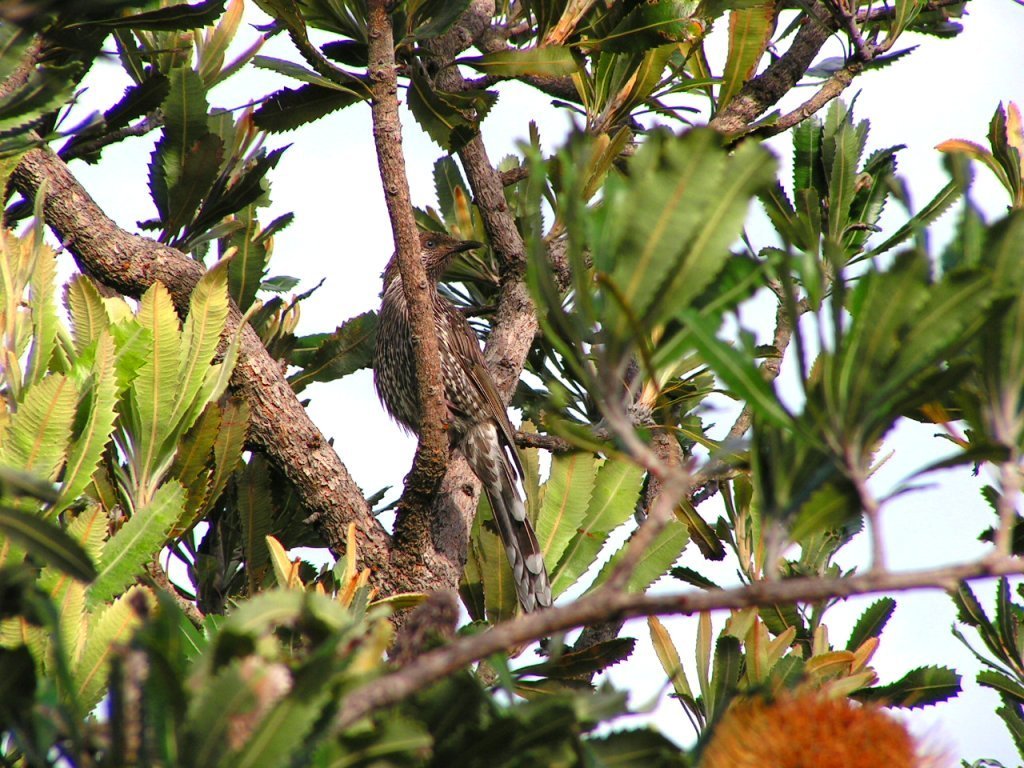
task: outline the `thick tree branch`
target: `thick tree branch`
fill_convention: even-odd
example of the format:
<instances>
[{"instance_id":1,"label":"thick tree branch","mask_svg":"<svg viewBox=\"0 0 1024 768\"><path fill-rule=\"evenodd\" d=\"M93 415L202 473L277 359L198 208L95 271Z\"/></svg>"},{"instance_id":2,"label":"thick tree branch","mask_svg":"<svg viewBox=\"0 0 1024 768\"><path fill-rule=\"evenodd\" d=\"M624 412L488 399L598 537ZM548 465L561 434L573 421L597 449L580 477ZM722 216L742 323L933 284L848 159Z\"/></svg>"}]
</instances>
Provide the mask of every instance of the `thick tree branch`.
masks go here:
<instances>
[{"instance_id":1,"label":"thick tree branch","mask_svg":"<svg viewBox=\"0 0 1024 768\"><path fill-rule=\"evenodd\" d=\"M709 126L725 134L740 134L747 125L776 103L799 82L830 35L838 29L836 21L828 11L827 5L820 0L816 0L807 11L805 21L786 53L774 61L759 75L748 81L733 100L709 122Z\"/></svg>"},{"instance_id":2,"label":"thick tree branch","mask_svg":"<svg viewBox=\"0 0 1024 768\"><path fill-rule=\"evenodd\" d=\"M418 234L414 218L402 146L402 133L398 109L397 81L392 24L386 0L370 0L368 19L369 76L371 80L373 133L386 203L393 231L402 283L408 309L418 386L420 409L419 442L412 470L407 478L399 515L409 523L396 529L405 537L412 536L412 542L399 537L400 545L419 549L429 530L429 508L444 475L448 456L448 439L446 433L447 410L444 399L439 349L429 285L420 253Z\"/></svg>"},{"instance_id":3,"label":"thick tree branch","mask_svg":"<svg viewBox=\"0 0 1024 768\"><path fill-rule=\"evenodd\" d=\"M533 306L523 279L525 268L525 248L504 196L504 187L500 173L490 164L482 139L478 133L459 153L492 247L503 265L503 281L495 320L485 351L489 369L505 402L511 398L537 329ZM457 589L465 563L469 534L476 509L480 486L463 459L459 457L451 462L430 518L432 530L429 542L422 536L416 537L423 545L416 550L403 545L410 534L403 519L396 520L395 539L403 544L394 551L395 570L404 574L409 590ZM443 90L456 92L463 89L464 82L456 67L446 66L484 31L494 15L494 0L474 0L456 25L442 37L430 41L427 45L438 67L437 83Z\"/></svg>"},{"instance_id":4,"label":"thick tree branch","mask_svg":"<svg viewBox=\"0 0 1024 768\"><path fill-rule=\"evenodd\" d=\"M528 614L497 625L483 633L459 639L447 646L427 653L399 670L353 691L346 696L334 725L341 730L377 709L402 701L414 693L477 660L558 632L565 632L589 623L654 615L691 615L699 612L794 603L807 603L859 595L923 589L955 590L962 581L1008 575L1024 574L1024 559L993 557L974 562L932 569L904 572L875 572L839 579L813 577L759 582L731 589L692 591L669 595L655 595L603 589L568 605Z\"/></svg>"},{"instance_id":5,"label":"thick tree branch","mask_svg":"<svg viewBox=\"0 0 1024 768\"><path fill-rule=\"evenodd\" d=\"M388 570L390 539L371 512L354 480L295 396L278 363L270 357L255 331L246 324L242 329L239 360L232 378L233 387L249 403L251 415L249 441L263 451L292 483L320 536L337 553L344 552L347 524L354 521L360 536L360 551L365 565L373 570L377 585L384 594L394 592ZM186 313L191 293L204 271L202 265L172 248L119 228L97 205L70 172L66 165L48 147L27 152L12 176L13 184L31 200L46 183L45 218L85 273L127 295L138 298L157 280L168 288L180 314ZM237 333L242 315L232 306L225 333Z\"/></svg>"}]
</instances>

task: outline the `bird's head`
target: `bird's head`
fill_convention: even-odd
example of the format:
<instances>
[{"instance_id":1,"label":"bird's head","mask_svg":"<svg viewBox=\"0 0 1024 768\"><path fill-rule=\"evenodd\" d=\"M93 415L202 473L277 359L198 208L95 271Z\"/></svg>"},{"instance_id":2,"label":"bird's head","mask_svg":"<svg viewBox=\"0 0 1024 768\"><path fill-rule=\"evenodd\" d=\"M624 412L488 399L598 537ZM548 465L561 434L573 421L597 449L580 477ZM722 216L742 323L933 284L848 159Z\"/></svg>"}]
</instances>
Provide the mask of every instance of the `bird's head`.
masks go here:
<instances>
[{"instance_id":1,"label":"bird's head","mask_svg":"<svg viewBox=\"0 0 1024 768\"><path fill-rule=\"evenodd\" d=\"M445 233L429 231L419 231L420 254L429 280L433 283L439 282L455 255L463 251L483 247L480 242L457 239ZM397 252L389 261L383 274L383 283L385 291L399 275Z\"/></svg>"}]
</instances>

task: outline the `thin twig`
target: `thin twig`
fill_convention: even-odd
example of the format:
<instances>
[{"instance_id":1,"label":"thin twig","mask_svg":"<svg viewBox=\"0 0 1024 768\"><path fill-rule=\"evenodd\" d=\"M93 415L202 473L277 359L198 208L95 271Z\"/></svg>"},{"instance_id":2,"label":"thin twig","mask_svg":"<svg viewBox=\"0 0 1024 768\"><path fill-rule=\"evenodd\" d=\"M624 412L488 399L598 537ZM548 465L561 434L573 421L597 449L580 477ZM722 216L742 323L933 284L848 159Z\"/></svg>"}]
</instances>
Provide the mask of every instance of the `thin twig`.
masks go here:
<instances>
[{"instance_id":1,"label":"thin twig","mask_svg":"<svg viewBox=\"0 0 1024 768\"><path fill-rule=\"evenodd\" d=\"M997 507L1000 521L995 537L995 550L999 556L1008 556L1012 555L1013 532L1018 516L1017 505L1021 490L1021 470L1016 450L1011 452L1011 457L1000 464L1000 492L997 502Z\"/></svg>"},{"instance_id":2,"label":"thin twig","mask_svg":"<svg viewBox=\"0 0 1024 768\"><path fill-rule=\"evenodd\" d=\"M199 629L203 626L205 616L193 601L186 599L169 579L168 575L158 562L152 562L146 565L147 574L154 584L172 597L179 608L193 625Z\"/></svg>"},{"instance_id":3,"label":"thin twig","mask_svg":"<svg viewBox=\"0 0 1024 768\"><path fill-rule=\"evenodd\" d=\"M856 62L852 62L833 74L812 97L798 107L757 131L758 136L765 138L779 134L802 122L820 110L830 102L841 95L863 69L863 64Z\"/></svg>"},{"instance_id":4,"label":"thin twig","mask_svg":"<svg viewBox=\"0 0 1024 768\"><path fill-rule=\"evenodd\" d=\"M734 588L655 595L602 589L571 604L529 614L501 623L482 633L458 639L449 645L424 654L401 669L354 690L346 695L333 726L338 730L343 730L374 711L401 701L418 691L475 661L556 633L615 618L625 619L653 615L692 615L700 612L795 603L810 603L859 595L923 589L955 590L962 581L1009 575L1024 574L1024 558L987 558L979 561L937 568L904 572L871 572L840 579L813 577L765 581Z\"/></svg>"},{"instance_id":5,"label":"thin twig","mask_svg":"<svg viewBox=\"0 0 1024 768\"><path fill-rule=\"evenodd\" d=\"M158 110L150 113L138 122L104 134L93 140L71 145L67 150L61 150L59 155L63 160L68 161L96 152L110 145L129 137L140 137L163 125L164 121L162 112Z\"/></svg>"},{"instance_id":6,"label":"thin twig","mask_svg":"<svg viewBox=\"0 0 1024 768\"><path fill-rule=\"evenodd\" d=\"M878 501L867 486L868 473L856 451L848 449L845 457L846 465L846 473L857 492L860 504L868 520L870 528L871 559L871 570L876 571L884 571L886 561L880 515L881 510Z\"/></svg>"},{"instance_id":7,"label":"thin twig","mask_svg":"<svg viewBox=\"0 0 1024 768\"><path fill-rule=\"evenodd\" d=\"M760 367L762 375L767 382L773 382L780 374L785 355L792 340L794 326L801 316L811 308L805 299L796 304L797 317L793 318L784 303L780 302L776 312L776 321L773 342L773 346L777 354L765 360ZM716 478L729 469L729 465L723 461L719 460L710 463L693 476L693 486L696 491L691 498L691 503L696 506L710 498L717 492L718 486ZM748 404L740 412L721 444L727 445L742 438L751 426L753 414ZM778 286L772 286L772 290L778 294L782 289Z\"/></svg>"}]
</instances>

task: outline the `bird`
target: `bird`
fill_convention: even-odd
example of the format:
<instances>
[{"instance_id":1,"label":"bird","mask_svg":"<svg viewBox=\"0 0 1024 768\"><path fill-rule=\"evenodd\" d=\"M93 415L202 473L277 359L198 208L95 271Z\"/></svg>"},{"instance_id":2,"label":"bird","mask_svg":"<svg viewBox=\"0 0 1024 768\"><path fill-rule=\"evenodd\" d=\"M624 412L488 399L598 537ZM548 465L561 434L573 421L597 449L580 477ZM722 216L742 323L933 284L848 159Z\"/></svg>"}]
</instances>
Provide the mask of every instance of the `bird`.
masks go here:
<instances>
[{"instance_id":1,"label":"bird","mask_svg":"<svg viewBox=\"0 0 1024 768\"><path fill-rule=\"evenodd\" d=\"M487 496L501 540L512 569L518 600L527 613L552 605L551 585L538 540L517 483L525 476L514 445L513 428L484 359L475 334L463 314L438 292L438 284L456 254L483 246L479 242L457 239L445 233L423 231L419 232L419 253L425 268L440 357L444 393L448 414L450 444L463 454ZM409 313L395 254L385 268L375 350L374 377L375 390L386 410L403 427L418 436L420 428L420 409Z\"/></svg>"}]
</instances>

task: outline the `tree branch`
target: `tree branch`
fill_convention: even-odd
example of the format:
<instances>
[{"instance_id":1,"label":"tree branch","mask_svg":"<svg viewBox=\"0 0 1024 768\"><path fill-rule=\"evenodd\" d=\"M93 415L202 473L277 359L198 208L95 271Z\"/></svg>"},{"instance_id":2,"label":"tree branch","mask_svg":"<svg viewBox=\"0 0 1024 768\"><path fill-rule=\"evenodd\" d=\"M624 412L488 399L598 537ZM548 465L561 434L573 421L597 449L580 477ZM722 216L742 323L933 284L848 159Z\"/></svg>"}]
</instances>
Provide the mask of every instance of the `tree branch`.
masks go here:
<instances>
[{"instance_id":1,"label":"tree branch","mask_svg":"<svg viewBox=\"0 0 1024 768\"><path fill-rule=\"evenodd\" d=\"M344 552L347 523L355 522L360 538L360 551L365 565L373 570L375 582L384 595L395 591L388 570L390 538L371 512L354 480L317 427L312 423L287 382L278 363L270 357L255 331L246 324L242 329L239 359L232 380L232 387L250 404L250 442L261 449L292 483L320 536L337 553ZM70 172L65 163L46 147L27 152L12 175L13 184L29 199L33 199L45 182L44 216L84 272L124 294L138 298L157 280L167 287L181 316L186 313L191 293L204 271L200 264L174 249L119 228L97 205ZM237 333L242 316L232 305L225 334Z\"/></svg>"},{"instance_id":2,"label":"tree branch","mask_svg":"<svg viewBox=\"0 0 1024 768\"><path fill-rule=\"evenodd\" d=\"M760 367L761 373L767 382L773 382L780 374L783 361L791 341L795 323L810 307L806 300L800 300L795 307L796 317L791 317L789 308L783 300L776 309L776 321L773 342L777 355L764 360ZM715 494L719 488L714 479L729 467L725 462L715 460L694 474L693 487L698 490L691 498L691 504L696 507ZM752 412L748 405L744 407L721 443L726 445L743 437L751 426Z\"/></svg>"},{"instance_id":3,"label":"tree branch","mask_svg":"<svg viewBox=\"0 0 1024 768\"><path fill-rule=\"evenodd\" d=\"M372 94L371 109L378 163L395 242L399 269L408 309L420 404L419 442L412 470L407 477L399 514L416 522L400 529L407 534L411 529L424 534L430 525L426 517L444 475L448 460L447 411L444 399L439 349L427 276L420 254L419 238L414 218L402 146L402 133L397 101L397 81L392 24L386 0L371 0L369 4L368 33L369 74Z\"/></svg>"},{"instance_id":4,"label":"tree branch","mask_svg":"<svg viewBox=\"0 0 1024 768\"><path fill-rule=\"evenodd\" d=\"M817 112L830 102L841 95L863 69L863 64L856 62L852 62L838 71L829 78L814 95L797 108L782 116L771 124L757 131L758 136L766 138L779 134L802 122Z\"/></svg>"},{"instance_id":5,"label":"tree branch","mask_svg":"<svg viewBox=\"0 0 1024 768\"><path fill-rule=\"evenodd\" d=\"M523 276L525 269L525 247L505 198L501 174L490 164L481 136L477 133L459 153L492 247L503 267L502 284L495 320L485 350L489 369L505 403L511 398L537 329L537 322ZM407 546L415 532L408 529L406 519L396 520L395 538L398 543L393 562L396 571L404 574L410 590L457 589L464 567L470 531L481 486L460 456L451 461L430 517L431 537L416 535L417 547ZM473 0L456 25L441 37L425 43L439 66L437 84L446 91L458 92L464 88L464 80L456 67L445 66L487 29L495 11L493 0Z\"/></svg>"},{"instance_id":6,"label":"tree branch","mask_svg":"<svg viewBox=\"0 0 1024 768\"><path fill-rule=\"evenodd\" d=\"M858 595L925 589L955 590L961 581L1024 573L1024 559L993 557L974 562L931 569L903 572L875 572L839 579L813 577L759 582L737 588L655 595L603 589L568 605L523 615L495 626L483 633L459 639L449 645L422 655L401 669L354 690L346 696L334 724L339 731L376 710L396 703L473 662L509 648L528 643L557 632L565 632L589 623L654 615L692 615L700 612L791 603L809 603Z\"/></svg>"},{"instance_id":7,"label":"tree branch","mask_svg":"<svg viewBox=\"0 0 1024 768\"><path fill-rule=\"evenodd\" d=\"M742 132L748 124L777 102L799 82L828 38L838 28L825 3L820 0L815 0L808 10L803 24L786 53L771 63L764 72L747 82L733 100L709 122L709 126L725 134L737 134Z\"/></svg>"}]
</instances>

